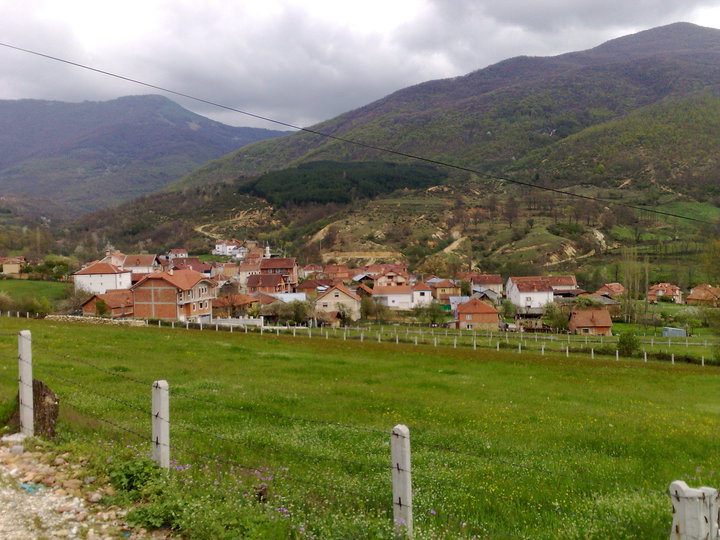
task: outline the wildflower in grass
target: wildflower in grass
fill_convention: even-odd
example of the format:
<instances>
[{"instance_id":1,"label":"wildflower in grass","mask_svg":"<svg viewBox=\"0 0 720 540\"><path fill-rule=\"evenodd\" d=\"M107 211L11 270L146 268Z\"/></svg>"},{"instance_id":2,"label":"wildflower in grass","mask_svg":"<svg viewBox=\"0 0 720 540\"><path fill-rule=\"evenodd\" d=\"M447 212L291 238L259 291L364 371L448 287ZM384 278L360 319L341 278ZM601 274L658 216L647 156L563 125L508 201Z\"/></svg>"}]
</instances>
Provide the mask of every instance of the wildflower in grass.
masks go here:
<instances>
[{"instance_id":1,"label":"wildflower in grass","mask_svg":"<svg viewBox=\"0 0 720 540\"><path fill-rule=\"evenodd\" d=\"M433 509L432 509L428 512L432 515L436 515L438 513Z\"/></svg>"}]
</instances>

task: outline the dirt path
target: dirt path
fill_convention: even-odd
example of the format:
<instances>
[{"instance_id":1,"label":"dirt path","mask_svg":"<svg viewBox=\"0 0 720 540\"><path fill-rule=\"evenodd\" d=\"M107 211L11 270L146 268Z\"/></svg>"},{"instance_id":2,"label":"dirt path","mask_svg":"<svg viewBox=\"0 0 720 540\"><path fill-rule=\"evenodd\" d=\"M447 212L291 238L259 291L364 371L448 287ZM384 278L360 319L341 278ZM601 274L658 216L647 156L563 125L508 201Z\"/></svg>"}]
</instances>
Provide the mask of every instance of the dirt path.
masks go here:
<instances>
[{"instance_id":1,"label":"dirt path","mask_svg":"<svg viewBox=\"0 0 720 540\"><path fill-rule=\"evenodd\" d=\"M72 456L65 454L59 456L34 449L32 440L26 440L17 435L3 437L0 446L0 537L4 540L57 539L114 539L167 538L165 534L152 533L130 527L123 519L127 510L101 504L103 498L113 493L112 487L95 485L96 480L84 470L82 462L73 462Z\"/></svg>"}]
</instances>

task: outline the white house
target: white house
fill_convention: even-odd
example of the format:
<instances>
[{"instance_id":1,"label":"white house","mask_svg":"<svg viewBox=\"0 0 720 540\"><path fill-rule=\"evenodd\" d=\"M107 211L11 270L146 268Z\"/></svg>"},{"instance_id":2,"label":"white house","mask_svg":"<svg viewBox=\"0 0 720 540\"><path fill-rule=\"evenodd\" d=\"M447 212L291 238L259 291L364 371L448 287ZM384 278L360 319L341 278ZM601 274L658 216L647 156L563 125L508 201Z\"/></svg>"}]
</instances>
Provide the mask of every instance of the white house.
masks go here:
<instances>
[{"instance_id":1,"label":"white house","mask_svg":"<svg viewBox=\"0 0 720 540\"><path fill-rule=\"evenodd\" d=\"M98 262L79 271L73 274L73 279L76 290L83 290L96 295L105 294L108 290L129 289L132 285L130 270L122 270L116 266L105 262Z\"/></svg>"},{"instance_id":2,"label":"white house","mask_svg":"<svg viewBox=\"0 0 720 540\"><path fill-rule=\"evenodd\" d=\"M412 288L412 303L412 308L425 306L430 304L433 300L432 290L430 286L423 282L417 282Z\"/></svg>"},{"instance_id":3,"label":"white house","mask_svg":"<svg viewBox=\"0 0 720 540\"><path fill-rule=\"evenodd\" d=\"M408 310L412 308L412 300L413 296L411 287L404 285L395 285L393 286L377 286L373 288L373 299L392 310Z\"/></svg>"},{"instance_id":4,"label":"white house","mask_svg":"<svg viewBox=\"0 0 720 540\"><path fill-rule=\"evenodd\" d=\"M546 305L553 302L555 291L568 291L578 289L577 283L574 276L534 276L530 277L509 277L506 286L506 296L517 308L520 313L540 313Z\"/></svg>"},{"instance_id":5,"label":"white house","mask_svg":"<svg viewBox=\"0 0 720 540\"><path fill-rule=\"evenodd\" d=\"M213 255L232 256L237 256L238 250L242 245L242 243L234 239L230 241L224 241L216 243L215 248L212 252Z\"/></svg>"}]
</instances>

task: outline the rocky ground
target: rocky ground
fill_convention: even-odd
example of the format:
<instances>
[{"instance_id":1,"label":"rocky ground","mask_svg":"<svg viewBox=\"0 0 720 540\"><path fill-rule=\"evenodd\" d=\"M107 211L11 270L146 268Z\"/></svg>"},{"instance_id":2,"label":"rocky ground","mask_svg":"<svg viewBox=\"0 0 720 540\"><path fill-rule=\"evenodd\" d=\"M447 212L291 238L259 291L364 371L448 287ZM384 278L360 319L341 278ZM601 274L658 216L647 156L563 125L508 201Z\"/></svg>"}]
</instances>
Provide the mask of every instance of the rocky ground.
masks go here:
<instances>
[{"instance_id":1,"label":"rocky ground","mask_svg":"<svg viewBox=\"0 0 720 540\"><path fill-rule=\"evenodd\" d=\"M38 450L31 440L26 440L18 434L3 437L0 446L0 538L5 540L56 539L106 539L127 538L131 539L168 538L168 534L161 532L151 532L132 527L123 519L127 511L121 507L104 505L107 497L115 493L111 485L98 485L97 479L89 474L84 466L87 462L83 457Z\"/></svg>"}]
</instances>

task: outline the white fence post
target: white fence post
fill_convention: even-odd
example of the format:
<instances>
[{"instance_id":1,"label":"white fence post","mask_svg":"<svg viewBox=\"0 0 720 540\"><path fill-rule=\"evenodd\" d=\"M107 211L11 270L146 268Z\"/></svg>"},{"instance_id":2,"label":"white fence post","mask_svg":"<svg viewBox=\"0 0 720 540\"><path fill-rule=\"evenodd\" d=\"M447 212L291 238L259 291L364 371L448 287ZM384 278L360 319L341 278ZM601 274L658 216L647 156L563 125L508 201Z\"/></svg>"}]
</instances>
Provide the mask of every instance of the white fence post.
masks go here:
<instances>
[{"instance_id":1,"label":"white fence post","mask_svg":"<svg viewBox=\"0 0 720 540\"><path fill-rule=\"evenodd\" d=\"M413 537L413 523L411 477L410 434L407 426L400 424L394 427L391 433L391 442L393 511L394 525L397 534L404 534L408 539Z\"/></svg>"},{"instance_id":2,"label":"white fence post","mask_svg":"<svg viewBox=\"0 0 720 540\"><path fill-rule=\"evenodd\" d=\"M163 380L158 380L153 383L152 388L152 432L153 450L152 455L153 459L160 467L168 469L170 465L170 451L169 420L169 387L167 381Z\"/></svg>"},{"instance_id":3,"label":"white fence post","mask_svg":"<svg viewBox=\"0 0 720 540\"><path fill-rule=\"evenodd\" d=\"M32 359L32 343L31 332L28 330L19 331L18 338L18 356L19 386L19 412L21 431L24 435L30 437L34 436L34 413L33 390Z\"/></svg>"},{"instance_id":4,"label":"white fence post","mask_svg":"<svg viewBox=\"0 0 720 540\"><path fill-rule=\"evenodd\" d=\"M670 484L669 490L673 508L673 519L670 540L692 540L715 539L718 533L718 520L720 516L718 512L718 493L716 489L707 487L691 488L683 481L675 481Z\"/></svg>"}]
</instances>

